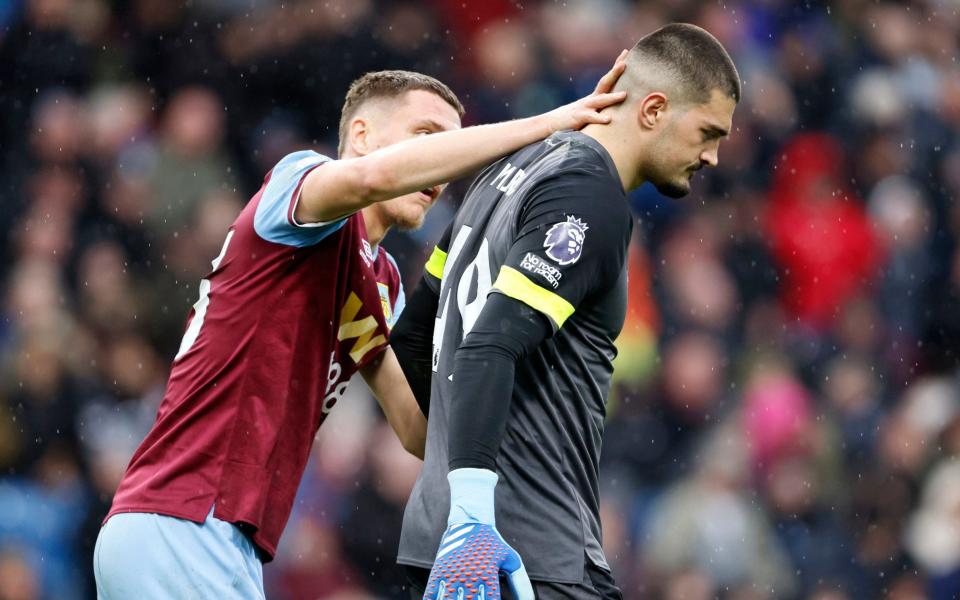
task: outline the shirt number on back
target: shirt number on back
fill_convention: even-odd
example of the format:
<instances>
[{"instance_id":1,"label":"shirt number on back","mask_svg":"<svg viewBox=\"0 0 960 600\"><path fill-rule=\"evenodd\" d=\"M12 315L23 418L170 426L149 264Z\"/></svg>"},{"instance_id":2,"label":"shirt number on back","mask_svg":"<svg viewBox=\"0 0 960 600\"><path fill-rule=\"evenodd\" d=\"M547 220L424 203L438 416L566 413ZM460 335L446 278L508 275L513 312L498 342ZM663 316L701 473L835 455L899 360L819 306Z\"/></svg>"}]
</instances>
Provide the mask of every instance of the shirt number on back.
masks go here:
<instances>
[{"instance_id":1,"label":"shirt number on back","mask_svg":"<svg viewBox=\"0 0 960 600\"><path fill-rule=\"evenodd\" d=\"M492 285L488 241L483 237L477 256L464 269L458 281L447 286L449 269L455 264L472 231L471 227L465 225L460 228L451 246L444 268L442 280L444 285L442 303L443 309L435 321L432 368L437 372L451 297L455 294L457 307L461 317L461 340L471 331L487 300L487 295ZM475 294L470 294L474 281L476 281Z\"/></svg>"},{"instance_id":2,"label":"shirt number on back","mask_svg":"<svg viewBox=\"0 0 960 600\"><path fill-rule=\"evenodd\" d=\"M196 340L198 336L203 323L209 302L209 296L211 284L209 279L204 278L200 280L199 293L199 297L196 303L193 305L194 315L182 339L180 347L174 359L176 361L187 352ZM226 253L229 244L235 231L231 229L227 235L223 246L219 254L212 262L212 271L216 270Z\"/></svg>"}]
</instances>

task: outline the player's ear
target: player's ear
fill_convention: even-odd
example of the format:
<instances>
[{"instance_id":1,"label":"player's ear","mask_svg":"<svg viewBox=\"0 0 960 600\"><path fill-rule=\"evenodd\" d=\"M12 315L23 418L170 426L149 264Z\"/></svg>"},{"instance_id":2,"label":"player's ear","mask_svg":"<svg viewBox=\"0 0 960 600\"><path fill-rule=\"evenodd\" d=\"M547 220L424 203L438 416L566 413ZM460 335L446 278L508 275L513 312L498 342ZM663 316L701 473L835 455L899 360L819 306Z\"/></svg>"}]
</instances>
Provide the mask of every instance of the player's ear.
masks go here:
<instances>
[{"instance_id":1,"label":"player's ear","mask_svg":"<svg viewBox=\"0 0 960 600\"><path fill-rule=\"evenodd\" d=\"M364 118L357 116L352 119L349 125L348 132L348 143L354 154L361 156L368 154L373 150L370 145L369 132L369 124Z\"/></svg>"},{"instance_id":2,"label":"player's ear","mask_svg":"<svg viewBox=\"0 0 960 600\"><path fill-rule=\"evenodd\" d=\"M638 115L639 126L643 129L654 129L663 117L668 105L668 100L665 94L658 92L652 92L640 101L640 109Z\"/></svg>"}]
</instances>

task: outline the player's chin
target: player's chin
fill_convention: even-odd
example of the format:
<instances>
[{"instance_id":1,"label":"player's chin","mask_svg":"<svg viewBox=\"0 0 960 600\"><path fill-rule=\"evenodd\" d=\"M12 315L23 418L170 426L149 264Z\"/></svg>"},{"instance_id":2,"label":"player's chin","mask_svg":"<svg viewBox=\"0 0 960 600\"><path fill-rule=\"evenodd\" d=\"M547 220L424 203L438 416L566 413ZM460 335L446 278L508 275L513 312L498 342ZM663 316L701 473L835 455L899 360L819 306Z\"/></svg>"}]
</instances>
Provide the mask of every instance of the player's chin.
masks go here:
<instances>
[{"instance_id":1,"label":"player's chin","mask_svg":"<svg viewBox=\"0 0 960 600\"><path fill-rule=\"evenodd\" d=\"M407 231L419 229L423 224L427 210L425 207L413 206L405 206L395 217L395 226L402 231Z\"/></svg>"},{"instance_id":2,"label":"player's chin","mask_svg":"<svg viewBox=\"0 0 960 600\"><path fill-rule=\"evenodd\" d=\"M670 198L677 199L681 198L689 194L691 190L689 179L678 179L657 184L656 185L657 190L662 194Z\"/></svg>"}]
</instances>

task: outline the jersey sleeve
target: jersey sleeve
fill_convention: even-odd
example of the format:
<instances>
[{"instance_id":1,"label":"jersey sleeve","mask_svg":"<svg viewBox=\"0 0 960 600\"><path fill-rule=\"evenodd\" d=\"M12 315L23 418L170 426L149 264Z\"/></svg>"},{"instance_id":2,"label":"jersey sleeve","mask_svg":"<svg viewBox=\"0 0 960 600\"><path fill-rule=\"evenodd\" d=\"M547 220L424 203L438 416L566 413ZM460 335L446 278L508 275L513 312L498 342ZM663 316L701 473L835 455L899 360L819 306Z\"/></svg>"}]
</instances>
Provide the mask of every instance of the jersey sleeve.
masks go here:
<instances>
[{"instance_id":1,"label":"jersey sleeve","mask_svg":"<svg viewBox=\"0 0 960 600\"><path fill-rule=\"evenodd\" d=\"M517 235L493 285L492 290L523 302L546 316L556 332L583 301L598 291L607 289L615 282L623 267L632 230L632 217L621 190L609 179L590 174L567 173L545 180L532 189L519 216Z\"/></svg>"},{"instance_id":2,"label":"jersey sleeve","mask_svg":"<svg viewBox=\"0 0 960 600\"><path fill-rule=\"evenodd\" d=\"M331 160L329 157L308 150L291 153L280 160L272 170L263 191L254 218L254 229L261 238L271 242L298 247L314 245L339 229L346 221L346 217L323 223L297 223L294 214L304 179L314 169Z\"/></svg>"}]
</instances>

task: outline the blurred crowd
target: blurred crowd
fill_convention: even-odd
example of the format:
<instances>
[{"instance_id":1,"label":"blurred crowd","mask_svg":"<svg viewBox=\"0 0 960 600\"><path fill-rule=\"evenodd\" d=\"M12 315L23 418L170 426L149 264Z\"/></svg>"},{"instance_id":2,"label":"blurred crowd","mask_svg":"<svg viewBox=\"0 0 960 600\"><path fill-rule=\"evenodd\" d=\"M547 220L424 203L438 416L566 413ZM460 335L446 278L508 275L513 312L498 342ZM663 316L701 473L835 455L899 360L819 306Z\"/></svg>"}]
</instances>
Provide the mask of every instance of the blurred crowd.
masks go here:
<instances>
[{"instance_id":1,"label":"blurred crowd","mask_svg":"<svg viewBox=\"0 0 960 600\"><path fill-rule=\"evenodd\" d=\"M438 76L461 95L470 125L532 114L586 94L620 50L669 20L693 21L715 34L734 55L745 93L716 169L697 176L689 198L671 202L645 186L630 196L639 223L630 258L631 307L620 345L601 468L605 547L625 597L670 600L946 600L960 596L960 211L953 199L960 193L960 4L951 0L799 2L788 1L456 0L8 0L0 5L0 298L0 600L93 598L92 551L100 522L130 456L151 425L190 307L231 222L275 161L291 150L311 148L334 155L340 106L349 81L369 70L404 67ZM269 599L405 598L403 571L394 565L402 509L420 463L404 454L360 383L323 428L275 562L264 567ZM384 243L399 260L409 291L465 188L453 183L421 231L392 233Z\"/></svg>"}]
</instances>

